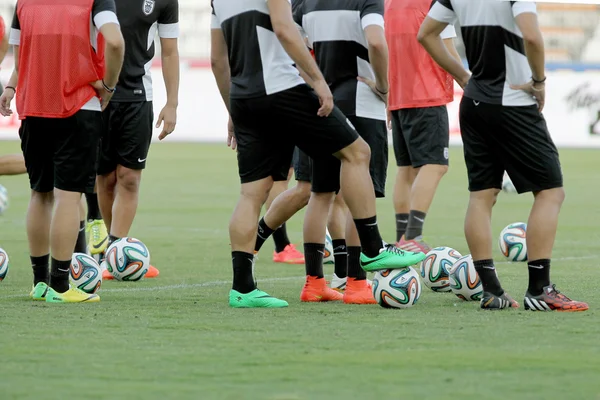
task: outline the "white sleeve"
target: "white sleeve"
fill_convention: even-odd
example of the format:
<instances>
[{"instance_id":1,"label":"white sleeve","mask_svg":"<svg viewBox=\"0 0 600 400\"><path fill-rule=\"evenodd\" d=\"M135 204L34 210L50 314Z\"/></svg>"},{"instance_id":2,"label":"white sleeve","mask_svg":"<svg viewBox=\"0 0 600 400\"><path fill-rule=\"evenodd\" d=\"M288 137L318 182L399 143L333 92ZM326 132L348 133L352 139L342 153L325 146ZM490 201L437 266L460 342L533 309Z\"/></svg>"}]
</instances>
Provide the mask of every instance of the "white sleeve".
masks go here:
<instances>
[{"instance_id":1,"label":"white sleeve","mask_svg":"<svg viewBox=\"0 0 600 400\"><path fill-rule=\"evenodd\" d=\"M211 29L221 29L221 26L217 16L214 14L212 14L211 17Z\"/></svg>"},{"instance_id":2,"label":"white sleeve","mask_svg":"<svg viewBox=\"0 0 600 400\"><path fill-rule=\"evenodd\" d=\"M118 25L119 25L119 22L117 16L114 12L110 11L101 11L95 15L93 19L94 23L94 24L98 30L104 25L108 23L114 23Z\"/></svg>"},{"instance_id":3,"label":"white sleeve","mask_svg":"<svg viewBox=\"0 0 600 400\"><path fill-rule=\"evenodd\" d=\"M454 11L450 8L448 8L442 4L438 0L429 11L428 16L440 22L444 22L450 24L456 21L456 15Z\"/></svg>"},{"instance_id":4,"label":"white sleeve","mask_svg":"<svg viewBox=\"0 0 600 400\"><path fill-rule=\"evenodd\" d=\"M20 45L20 41L21 31L18 29L11 28L10 31L9 40L9 44L12 45Z\"/></svg>"},{"instance_id":5,"label":"white sleeve","mask_svg":"<svg viewBox=\"0 0 600 400\"><path fill-rule=\"evenodd\" d=\"M517 1L512 4L512 8L513 16L516 17L521 14L524 13L532 13L537 14L536 4L534 2L528 1Z\"/></svg>"},{"instance_id":6,"label":"white sleeve","mask_svg":"<svg viewBox=\"0 0 600 400\"><path fill-rule=\"evenodd\" d=\"M158 36L161 38L170 39L174 39L179 37L179 23L161 24L159 22L158 27Z\"/></svg>"},{"instance_id":7,"label":"white sleeve","mask_svg":"<svg viewBox=\"0 0 600 400\"><path fill-rule=\"evenodd\" d=\"M457 34L454 26L450 24L441 32L440 36L443 39L457 38Z\"/></svg>"},{"instance_id":8,"label":"white sleeve","mask_svg":"<svg viewBox=\"0 0 600 400\"><path fill-rule=\"evenodd\" d=\"M382 27L383 29L384 25L384 20L383 16L377 13L372 13L364 16L361 20L361 24L363 29L364 29L368 26L373 25L377 25Z\"/></svg>"}]
</instances>

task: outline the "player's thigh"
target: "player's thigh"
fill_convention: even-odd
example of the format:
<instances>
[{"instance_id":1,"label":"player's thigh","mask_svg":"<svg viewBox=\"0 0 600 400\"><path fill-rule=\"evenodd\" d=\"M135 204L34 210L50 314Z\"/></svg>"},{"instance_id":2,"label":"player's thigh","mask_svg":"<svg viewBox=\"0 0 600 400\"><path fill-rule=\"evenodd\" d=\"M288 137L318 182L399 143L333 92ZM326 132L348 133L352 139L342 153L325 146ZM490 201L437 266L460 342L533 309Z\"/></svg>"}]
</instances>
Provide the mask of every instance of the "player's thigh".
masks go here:
<instances>
[{"instance_id":1,"label":"player's thigh","mask_svg":"<svg viewBox=\"0 0 600 400\"><path fill-rule=\"evenodd\" d=\"M152 137L154 116L152 102L144 101L140 102L122 103L119 117L115 127L117 135L115 151L117 155L117 163L127 168L139 170L145 168Z\"/></svg>"},{"instance_id":2,"label":"player's thigh","mask_svg":"<svg viewBox=\"0 0 600 400\"><path fill-rule=\"evenodd\" d=\"M312 90L307 85L302 85L271 96L271 110L278 123L281 133L289 137L297 146L311 157L314 161L317 157L334 154L345 148L358 139L358 134L344 114L336 106L329 116L320 118L317 114L320 105L319 100Z\"/></svg>"},{"instance_id":3,"label":"player's thigh","mask_svg":"<svg viewBox=\"0 0 600 400\"><path fill-rule=\"evenodd\" d=\"M55 121L50 119L34 117L27 117L22 122L19 130L19 134L21 141L21 148L23 153L31 189L35 191L44 193L53 191L54 185L54 168L53 159L54 155L55 127Z\"/></svg>"},{"instance_id":4,"label":"player's thigh","mask_svg":"<svg viewBox=\"0 0 600 400\"><path fill-rule=\"evenodd\" d=\"M387 176L388 160L388 156L389 152L386 122L383 120L379 120L353 116L349 118L352 123L359 134L367 143L371 149L370 172L377 198L385 197L385 185Z\"/></svg>"},{"instance_id":5,"label":"player's thigh","mask_svg":"<svg viewBox=\"0 0 600 400\"><path fill-rule=\"evenodd\" d=\"M291 162L294 148L284 135L285 131L280 129L265 113L268 108L268 99L265 97L252 99L231 99L231 117L233 122L237 144L238 169L241 182L246 183L257 181L269 177L276 181L286 180Z\"/></svg>"},{"instance_id":6,"label":"player's thigh","mask_svg":"<svg viewBox=\"0 0 600 400\"><path fill-rule=\"evenodd\" d=\"M80 110L71 117L63 119L59 122L62 132L56 144L56 149L54 157L54 186L59 189L73 192L90 193L94 192L98 146L101 134L102 115L100 111Z\"/></svg>"},{"instance_id":7,"label":"player's thigh","mask_svg":"<svg viewBox=\"0 0 600 400\"><path fill-rule=\"evenodd\" d=\"M293 167L295 175L295 180L302 182L311 182L312 176L312 161L309 156L297 147L295 147L293 157Z\"/></svg>"},{"instance_id":8,"label":"player's thigh","mask_svg":"<svg viewBox=\"0 0 600 400\"><path fill-rule=\"evenodd\" d=\"M102 113L101 137L99 147L97 170L97 175L104 175L112 172L116 170L118 163L118 156L117 151L119 140L119 133L122 129L121 122L121 113L122 103L114 102L110 102L106 108Z\"/></svg>"},{"instance_id":9,"label":"player's thigh","mask_svg":"<svg viewBox=\"0 0 600 400\"><path fill-rule=\"evenodd\" d=\"M392 136L394 153L396 161L396 165L399 167L405 167L412 166L410 155L404 134L402 130L402 126L400 122L400 110L391 110L392 132Z\"/></svg>"},{"instance_id":10,"label":"player's thigh","mask_svg":"<svg viewBox=\"0 0 600 400\"><path fill-rule=\"evenodd\" d=\"M400 120L410 154L411 162L413 167L418 168L424 165L434 164L437 165L448 165L449 123L448 114L445 106L435 106L437 107L413 108L400 110Z\"/></svg>"},{"instance_id":11,"label":"player's thigh","mask_svg":"<svg viewBox=\"0 0 600 400\"><path fill-rule=\"evenodd\" d=\"M493 140L493 133L490 129L490 121L497 118L498 106L494 106L483 103L476 103L471 99L464 97L461 102L459 114L464 155L466 165L470 191L472 192L490 189L501 189L504 170L500 149L497 148Z\"/></svg>"},{"instance_id":12,"label":"player's thigh","mask_svg":"<svg viewBox=\"0 0 600 400\"><path fill-rule=\"evenodd\" d=\"M563 186L563 177L558 152L549 132L544 118L535 105L524 107L503 107L499 120L497 138L497 146L503 149L504 166L514 185L519 193L530 192L536 192Z\"/></svg>"}]
</instances>

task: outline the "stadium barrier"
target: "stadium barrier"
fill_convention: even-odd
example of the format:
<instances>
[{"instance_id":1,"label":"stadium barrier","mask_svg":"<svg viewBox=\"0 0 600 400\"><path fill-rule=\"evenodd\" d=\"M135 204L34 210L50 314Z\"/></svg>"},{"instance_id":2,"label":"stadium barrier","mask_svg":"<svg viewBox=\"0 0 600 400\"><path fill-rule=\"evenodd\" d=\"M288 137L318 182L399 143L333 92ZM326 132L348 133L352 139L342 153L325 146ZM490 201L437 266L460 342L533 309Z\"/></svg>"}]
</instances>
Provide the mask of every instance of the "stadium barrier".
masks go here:
<instances>
[{"instance_id":1,"label":"stadium barrier","mask_svg":"<svg viewBox=\"0 0 600 400\"><path fill-rule=\"evenodd\" d=\"M546 95L546 103L544 114L553 139L559 147L600 147L600 68L586 70L582 69L558 70L548 72ZM227 115L210 69L182 66L177 130L167 139L171 141L186 141L225 142ZM455 101L448 106L451 126L451 144L457 145L461 144L458 116L459 103L462 96L462 91L457 85L455 93ZM154 92L154 110L156 118L165 102L166 94L160 68L153 68ZM18 139L19 120L16 113L10 118L0 117L0 139ZM9 68L3 68L0 74L1 82L7 82L10 72ZM156 129L154 135L156 141L160 130ZM16 108L13 102L13 110Z\"/></svg>"}]
</instances>

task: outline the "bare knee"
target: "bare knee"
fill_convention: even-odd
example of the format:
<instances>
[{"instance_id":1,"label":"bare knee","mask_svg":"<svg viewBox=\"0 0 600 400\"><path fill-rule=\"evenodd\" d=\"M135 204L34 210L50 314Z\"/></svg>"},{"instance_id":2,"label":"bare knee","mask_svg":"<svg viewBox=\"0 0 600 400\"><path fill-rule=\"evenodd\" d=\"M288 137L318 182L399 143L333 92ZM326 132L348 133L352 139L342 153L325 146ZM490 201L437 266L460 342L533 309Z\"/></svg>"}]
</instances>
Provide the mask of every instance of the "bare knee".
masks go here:
<instances>
[{"instance_id":1,"label":"bare knee","mask_svg":"<svg viewBox=\"0 0 600 400\"><path fill-rule=\"evenodd\" d=\"M116 174L116 179L119 186L121 188L128 192L138 193L141 180L141 170L135 170L123 167L119 167Z\"/></svg>"},{"instance_id":2,"label":"bare knee","mask_svg":"<svg viewBox=\"0 0 600 400\"><path fill-rule=\"evenodd\" d=\"M564 201L566 196L564 188L560 187L561 188L555 188L541 191L534 194L536 201L542 201L556 204L561 206Z\"/></svg>"},{"instance_id":3,"label":"bare knee","mask_svg":"<svg viewBox=\"0 0 600 400\"><path fill-rule=\"evenodd\" d=\"M241 185L241 189L240 194L242 201L246 201L260 207L267 201L270 192L273 184L273 181L264 180L264 182L253 182Z\"/></svg>"},{"instance_id":4,"label":"bare knee","mask_svg":"<svg viewBox=\"0 0 600 400\"><path fill-rule=\"evenodd\" d=\"M501 191L498 189L489 189L485 190L470 193L469 207L481 207L490 209L496 204L498 195Z\"/></svg>"},{"instance_id":5,"label":"bare knee","mask_svg":"<svg viewBox=\"0 0 600 400\"><path fill-rule=\"evenodd\" d=\"M44 206L52 206L54 202L54 193L52 192L42 192L32 191L31 194L31 202L34 203Z\"/></svg>"},{"instance_id":6,"label":"bare knee","mask_svg":"<svg viewBox=\"0 0 600 400\"><path fill-rule=\"evenodd\" d=\"M308 182L298 182L294 190L294 202L298 205L298 209L305 208L308 203L310 199L311 195L311 184Z\"/></svg>"},{"instance_id":7,"label":"bare knee","mask_svg":"<svg viewBox=\"0 0 600 400\"><path fill-rule=\"evenodd\" d=\"M116 185L117 180L116 171L114 171L107 174L97 176L97 186L105 190L113 190Z\"/></svg>"},{"instance_id":8,"label":"bare knee","mask_svg":"<svg viewBox=\"0 0 600 400\"><path fill-rule=\"evenodd\" d=\"M362 138L358 138L355 142L343 149L338 153L338 157L344 162L348 162L354 164L370 164L371 151L369 146Z\"/></svg>"}]
</instances>

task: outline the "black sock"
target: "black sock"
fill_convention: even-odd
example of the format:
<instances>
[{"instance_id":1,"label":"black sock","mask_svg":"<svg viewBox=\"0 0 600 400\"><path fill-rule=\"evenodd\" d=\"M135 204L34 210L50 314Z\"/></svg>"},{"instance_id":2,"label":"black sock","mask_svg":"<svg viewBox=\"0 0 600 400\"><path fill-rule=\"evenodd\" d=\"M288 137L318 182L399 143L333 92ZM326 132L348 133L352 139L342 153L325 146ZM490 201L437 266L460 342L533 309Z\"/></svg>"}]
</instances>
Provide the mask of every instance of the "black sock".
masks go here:
<instances>
[{"instance_id":1,"label":"black sock","mask_svg":"<svg viewBox=\"0 0 600 400\"><path fill-rule=\"evenodd\" d=\"M405 236L406 240L411 240L416 238L422 235L424 222L426 217L426 213L419 211L415 210L411 210L409 215L407 228L406 229Z\"/></svg>"},{"instance_id":2,"label":"black sock","mask_svg":"<svg viewBox=\"0 0 600 400\"><path fill-rule=\"evenodd\" d=\"M253 254L237 251L232 251L233 277L233 282L232 289L244 294L248 293L256 289L256 283L253 274L253 266L254 258Z\"/></svg>"},{"instance_id":3,"label":"black sock","mask_svg":"<svg viewBox=\"0 0 600 400\"><path fill-rule=\"evenodd\" d=\"M87 220L98 220L102 219L101 213L99 207L97 195L96 193L87 193L85 194L87 206Z\"/></svg>"},{"instance_id":4,"label":"black sock","mask_svg":"<svg viewBox=\"0 0 600 400\"><path fill-rule=\"evenodd\" d=\"M108 237L108 246L109 246L114 242L119 239L121 238L115 236L111 234L109 234Z\"/></svg>"},{"instance_id":5,"label":"black sock","mask_svg":"<svg viewBox=\"0 0 600 400\"><path fill-rule=\"evenodd\" d=\"M304 244L305 259L305 263L306 275L320 278L324 278L323 267L323 261L325 244L307 243Z\"/></svg>"},{"instance_id":6,"label":"black sock","mask_svg":"<svg viewBox=\"0 0 600 400\"><path fill-rule=\"evenodd\" d=\"M69 273L71 261L72 260L60 261L53 258L51 260L51 264L50 281L49 286L53 289L59 293L65 293L69 288Z\"/></svg>"},{"instance_id":7,"label":"black sock","mask_svg":"<svg viewBox=\"0 0 600 400\"><path fill-rule=\"evenodd\" d=\"M268 227L265 222L263 217L259 222L255 247L255 251L258 252L261 248L265 241L273 234L274 230Z\"/></svg>"},{"instance_id":8,"label":"black sock","mask_svg":"<svg viewBox=\"0 0 600 400\"><path fill-rule=\"evenodd\" d=\"M87 253L86 233L85 230L85 221L80 221L80 224L79 231L77 239L74 250L75 253Z\"/></svg>"},{"instance_id":9,"label":"black sock","mask_svg":"<svg viewBox=\"0 0 600 400\"><path fill-rule=\"evenodd\" d=\"M550 259L541 259L539 260L529 261L528 264L529 279L528 292L533 296L537 296L543 293L543 287L550 285Z\"/></svg>"},{"instance_id":10,"label":"black sock","mask_svg":"<svg viewBox=\"0 0 600 400\"><path fill-rule=\"evenodd\" d=\"M482 283L483 289L486 292L488 292L498 296L502 295L504 292L498 279L492 258L487 260L483 260L473 261L475 268Z\"/></svg>"},{"instance_id":11,"label":"black sock","mask_svg":"<svg viewBox=\"0 0 600 400\"><path fill-rule=\"evenodd\" d=\"M377 223L377 216L363 219L354 219L357 230L360 240L362 249L365 255L371 258L378 255L383 246L383 241L380 235Z\"/></svg>"},{"instance_id":12,"label":"black sock","mask_svg":"<svg viewBox=\"0 0 600 400\"><path fill-rule=\"evenodd\" d=\"M30 257L34 278L34 285L40 282L49 283L49 255L50 254L38 257Z\"/></svg>"},{"instance_id":13,"label":"black sock","mask_svg":"<svg viewBox=\"0 0 600 400\"><path fill-rule=\"evenodd\" d=\"M396 242L399 242L402 237L405 233L407 228L408 222L409 214L405 213L398 213L400 214L396 214Z\"/></svg>"},{"instance_id":14,"label":"black sock","mask_svg":"<svg viewBox=\"0 0 600 400\"><path fill-rule=\"evenodd\" d=\"M360 264L361 247L357 246L349 246L348 249L348 277L357 280L365 280L367 275L366 272L362 268Z\"/></svg>"},{"instance_id":15,"label":"black sock","mask_svg":"<svg viewBox=\"0 0 600 400\"><path fill-rule=\"evenodd\" d=\"M287 234L286 224L285 223L274 231L272 235L274 241L275 247L275 252L279 253L285 250L286 247L291 244ZM258 239L257 242L258 244Z\"/></svg>"},{"instance_id":16,"label":"black sock","mask_svg":"<svg viewBox=\"0 0 600 400\"><path fill-rule=\"evenodd\" d=\"M348 268L348 255L347 250L346 243L345 239L333 239L332 242L334 257L334 272L338 278L342 278L346 277Z\"/></svg>"}]
</instances>

